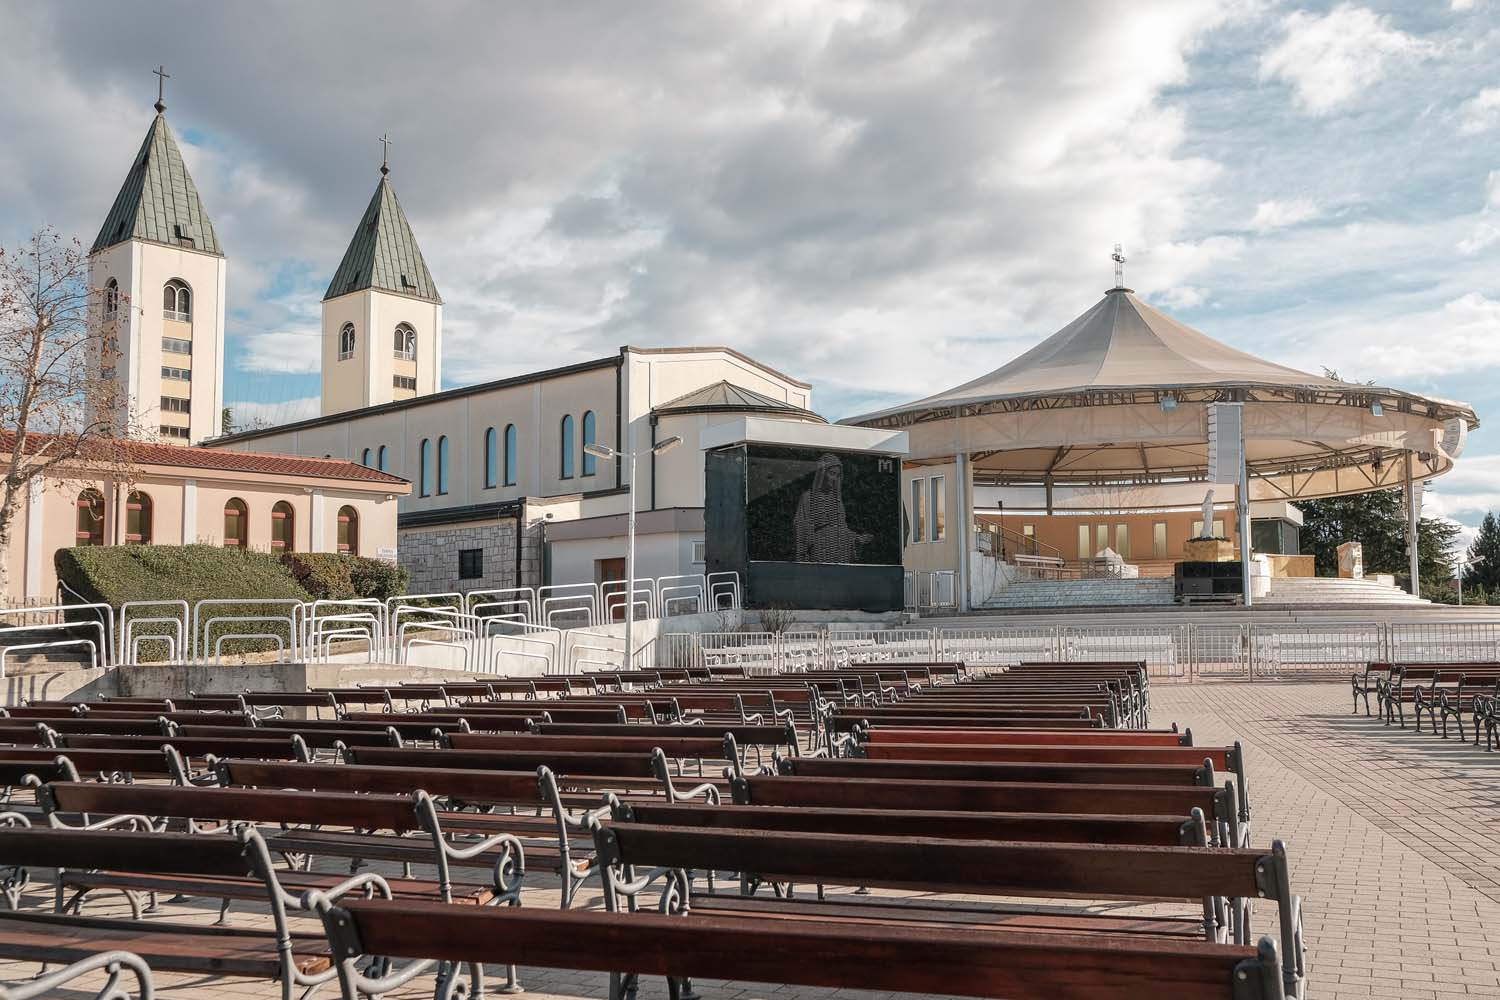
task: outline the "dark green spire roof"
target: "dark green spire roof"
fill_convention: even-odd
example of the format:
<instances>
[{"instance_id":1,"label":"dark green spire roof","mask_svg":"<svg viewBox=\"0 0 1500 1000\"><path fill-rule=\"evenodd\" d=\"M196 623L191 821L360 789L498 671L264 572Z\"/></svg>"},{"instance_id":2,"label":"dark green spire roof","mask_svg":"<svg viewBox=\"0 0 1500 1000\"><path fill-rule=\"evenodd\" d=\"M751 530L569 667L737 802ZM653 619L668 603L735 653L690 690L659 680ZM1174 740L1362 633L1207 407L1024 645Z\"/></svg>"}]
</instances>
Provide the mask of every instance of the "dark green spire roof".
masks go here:
<instances>
[{"instance_id":1,"label":"dark green spire roof","mask_svg":"<svg viewBox=\"0 0 1500 1000\"><path fill-rule=\"evenodd\" d=\"M325 295L325 300L369 288L373 288L440 303L441 299L405 215L383 169L381 179Z\"/></svg>"},{"instance_id":2,"label":"dark green spire roof","mask_svg":"<svg viewBox=\"0 0 1500 1000\"><path fill-rule=\"evenodd\" d=\"M190 246L194 249L216 255L223 255L214 230L164 115L158 113L133 161L130 170L91 249L91 253L134 238L174 246Z\"/></svg>"}]
</instances>

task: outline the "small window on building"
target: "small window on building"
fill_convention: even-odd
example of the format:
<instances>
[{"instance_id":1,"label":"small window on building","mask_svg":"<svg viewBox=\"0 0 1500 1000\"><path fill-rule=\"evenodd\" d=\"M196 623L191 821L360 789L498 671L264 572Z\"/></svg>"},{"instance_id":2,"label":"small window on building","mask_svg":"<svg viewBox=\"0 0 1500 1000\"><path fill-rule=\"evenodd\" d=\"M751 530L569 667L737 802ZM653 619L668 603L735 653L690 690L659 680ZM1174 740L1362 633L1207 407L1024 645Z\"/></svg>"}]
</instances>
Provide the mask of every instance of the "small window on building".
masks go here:
<instances>
[{"instance_id":1,"label":"small window on building","mask_svg":"<svg viewBox=\"0 0 1500 1000\"><path fill-rule=\"evenodd\" d=\"M945 539L946 519L946 507L945 476L934 476L929 481L929 488L931 519L931 532L930 537L932 541L941 541Z\"/></svg>"},{"instance_id":2,"label":"small window on building","mask_svg":"<svg viewBox=\"0 0 1500 1000\"><path fill-rule=\"evenodd\" d=\"M1125 523L1117 523L1115 530L1115 551L1123 558L1128 560L1131 555L1131 547L1129 531L1129 525Z\"/></svg>"},{"instance_id":3,"label":"small window on building","mask_svg":"<svg viewBox=\"0 0 1500 1000\"><path fill-rule=\"evenodd\" d=\"M423 439L419 446L419 496L426 497L430 495L431 472L431 445L429 439Z\"/></svg>"},{"instance_id":4,"label":"small window on building","mask_svg":"<svg viewBox=\"0 0 1500 1000\"><path fill-rule=\"evenodd\" d=\"M415 391L417 387L417 379L413 376L394 375L393 378L393 387L396 389Z\"/></svg>"},{"instance_id":5,"label":"small window on building","mask_svg":"<svg viewBox=\"0 0 1500 1000\"><path fill-rule=\"evenodd\" d=\"M383 472L387 470L387 447L382 445L378 448L377 455L377 469Z\"/></svg>"},{"instance_id":6,"label":"small window on building","mask_svg":"<svg viewBox=\"0 0 1500 1000\"><path fill-rule=\"evenodd\" d=\"M395 328L394 339L394 357L399 360L416 361L417 336L412 326L402 323Z\"/></svg>"},{"instance_id":7,"label":"small window on building","mask_svg":"<svg viewBox=\"0 0 1500 1000\"><path fill-rule=\"evenodd\" d=\"M174 236L179 246L190 248L195 248L195 241L191 234L180 224L174 224Z\"/></svg>"},{"instance_id":8,"label":"small window on building","mask_svg":"<svg viewBox=\"0 0 1500 1000\"><path fill-rule=\"evenodd\" d=\"M357 340L355 328L352 323L346 323L341 329L339 337L338 350L338 361L353 359L355 353Z\"/></svg>"},{"instance_id":9,"label":"small window on building","mask_svg":"<svg viewBox=\"0 0 1500 1000\"><path fill-rule=\"evenodd\" d=\"M1095 527L1096 539L1094 549L1095 556L1100 553L1105 549L1109 547L1109 526L1106 524L1100 524Z\"/></svg>"},{"instance_id":10,"label":"small window on building","mask_svg":"<svg viewBox=\"0 0 1500 1000\"><path fill-rule=\"evenodd\" d=\"M706 560L706 542L703 540L695 540L692 542L691 557L693 564L703 564Z\"/></svg>"},{"instance_id":11,"label":"small window on building","mask_svg":"<svg viewBox=\"0 0 1500 1000\"><path fill-rule=\"evenodd\" d=\"M498 465L498 437L494 427L488 427L484 435L484 477L483 482L484 488L493 488L497 485Z\"/></svg>"},{"instance_id":12,"label":"small window on building","mask_svg":"<svg viewBox=\"0 0 1500 1000\"><path fill-rule=\"evenodd\" d=\"M164 319L185 322L191 322L191 305L192 293L187 284L179 279L173 279L164 284L163 297Z\"/></svg>"},{"instance_id":13,"label":"small window on building","mask_svg":"<svg viewBox=\"0 0 1500 1000\"><path fill-rule=\"evenodd\" d=\"M1167 522L1159 521L1153 523L1152 554L1153 559L1164 559L1168 558Z\"/></svg>"},{"instance_id":14,"label":"small window on building","mask_svg":"<svg viewBox=\"0 0 1500 1000\"><path fill-rule=\"evenodd\" d=\"M417 287L414 281L412 281L408 275L403 272L400 276L401 285L403 289L414 289Z\"/></svg>"},{"instance_id":15,"label":"small window on building","mask_svg":"<svg viewBox=\"0 0 1500 1000\"><path fill-rule=\"evenodd\" d=\"M363 467L370 468L371 453L371 449L366 448L362 450L360 463Z\"/></svg>"},{"instance_id":16,"label":"small window on building","mask_svg":"<svg viewBox=\"0 0 1500 1000\"><path fill-rule=\"evenodd\" d=\"M924 479L913 479L910 484L911 510L911 529L910 540L914 543L919 543L925 540L926 532L926 502L924 486Z\"/></svg>"},{"instance_id":17,"label":"small window on building","mask_svg":"<svg viewBox=\"0 0 1500 1000\"><path fill-rule=\"evenodd\" d=\"M192 355L192 342L184 339L163 337L162 346L163 351L188 355Z\"/></svg>"},{"instance_id":18,"label":"small window on building","mask_svg":"<svg viewBox=\"0 0 1500 1000\"><path fill-rule=\"evenodd\" d=\"M596 419L593 411L585 411L582 418L582 443L585 447L595 443L596 427ZM581 467L583 476L592 476L596 474L597 459L586 450L582 452Z\"/></svg>"},{"instance_id":19,"label":"small window on building","mask_svg":"<svg viewBox=\"0 0 1500 1000\"><path fill-rule=\"evenodd\" d=\"M449 478L449 439L445 436L439 436L437 450L437 473L436 482L438 495L444 495L448 494Z\"/></svg>"},{"instance_id":20,"label":"small window on building","mask_svg":"<svg viewBox=\"0 0 1500 1000\"><path fill-rule=\"evenodd\" d=\"M119 303L119 287L116 279L110 278L105 285L103 303L103 315L106 320L114 319L117 315Z\"/></svg>"},{"instance_id":21,"label":"small window on building","mask_svg":"<svg viewBox=\"0 0 1500 1000\"><path fill-rule=\"evenodd\" d=\"M185 414L190 413L190 400L185 398L165 396L160 398L160 404L162 412L183 413Z\"/></svg>"},{"instance_id":22,"label":"small window on building","mask_svg":"<svg viewBox=\"0 0 1500 1000\"><path fill-rule=\"evenodd\" d=\"M224 522L223 543L224 547L246 548L248 544L248 511L246 503L238 498L233 498L226 502L224 510Z\"/></svg>"},{"instance_id":23,"label":"small window on building","mask_svg":"<svg viewBox=\"0 0 1500 1000\"><path fill-rule=\"evenodd\" d=\"M504 451L504 486L516 486L517 466L517 432L514 424L510 424L505 428Z\"/></svg>"},{"instance_id":24,"label":"small window on building","mask_svg":"<svg viewBox=\"0 0 1500 1000\"><path fill-rule=\"evenodd\" d=\"M340 508L337 515L337 551L342 554L353 555L358 555L358 513L352 506L347 505Z\"/></svg>"},{"instance_id":25,"label":"small window on building","mask_svg":"<svg viewBox=\"0 0 1500 1000\"><path fill-rule=\"evenodd\" d=\"M483 578L483 549L460 549L459 554L459 578L468 580Z\"/></svg>"},{"instance_id":26,"label":"small window on building","mask_svg":"<svg viewBox=\"0 0 1500 1000\"><path fill-rule=\"evenodd\" d=\"M191 381L191 372L189 369L167 366L162 366L161 371L161 377L164 379L182 381Z\"/></svg>"},{"instance_id":27,"label":"small window on building","mask_svg":"<svg viewBox=\"0 0 1500 1000\"><path fill-rule=\"evenodd\" d=\"M1077 546L1079 559L1086 559L1092 557L1093 552L1090 527L1084 523L1077 526Z\"/></svg>"},{"instance_id":28,"label":"small window on building","mask_svg":"<svg viewBox=\"0 0 1500 1000\"><path fill-rule=\"evenodd\" d=\"M152 502L150 497L142 491L132 491L127 498L127 512L125 540L127 544L150 544L152 540Z\"/></svg>"},{"instance_id":29,"label":"small window on building","mask_svg":"<svg viewBox=\"0 0 1500 1000\"><path fill-rule=\"evenodd\" d=\"M567 479L574 477L574 450L575 446L574 437L574 418L570 415L565 415L560 422L560 478Z\"/></svg>"},{"instance_id":30,"label":"small window on building","mask_svg":"<svg viewBox=\"0 0 1500 1000\"><path fill-rule=\"evenodd\" d=\"M76 502L77 506L75 544L80 546L99 545L104 544L104 528L105 524L104 509L104 497L98 489L84 489L78 496Z\"/></svg>"},{"instance_id":31,"label":"small window on building","mask_svg":"<svg viewBox=\"0 0 1500 1000\"><path fill-rule=\"evenodd\" d=\"M190 428L181 426L160 425L159 429L161 437L182 440L186 440L190 439Z\"/></svg>"},{"instance_id":32,"label":"small window on building","mask_svg":"<svg viewBox=\"0 0 1500 1000\"><path fill-rule=\"evenodd\" d=\"M271 516L271 549L275 552L291 552L295 550L295 511L288 501L280 501L273 506Z\"/></svg>"}]
</instances>

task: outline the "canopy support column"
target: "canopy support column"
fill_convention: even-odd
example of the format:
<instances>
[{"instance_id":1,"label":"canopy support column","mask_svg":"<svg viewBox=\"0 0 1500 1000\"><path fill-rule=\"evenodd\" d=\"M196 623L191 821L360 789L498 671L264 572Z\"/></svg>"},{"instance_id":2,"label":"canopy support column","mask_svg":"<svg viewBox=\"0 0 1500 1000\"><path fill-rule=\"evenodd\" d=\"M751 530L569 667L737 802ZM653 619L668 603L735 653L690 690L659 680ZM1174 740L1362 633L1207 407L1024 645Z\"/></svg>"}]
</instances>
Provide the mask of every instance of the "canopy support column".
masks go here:
<instances>
[{"instance_id":1,"label":"canopy support column","mask_svg":"<svg viewBox=\"0 0 1500 1000\"><path fill-rule=\"evenodd\" d=\"M967 453L961 452L955 456L957 497L959 510L958 530L957 603L959 612L971 611L970 561L970 551L974 543L971 464Z\"/></svg>"},{"instance_id":2,"label":"canopy support column","mask_svg":"<svg viewBox=\"0 0 1500 1000\"><path fill-rule=\"evenodd\" d=\"M1239 557L1242 569L1242 600L1245 607L1253 606L1253 588L1251 568L1251 540L1249 484L1248 466L1242 435L1239 449L1241 457L1236 492L1236 508ZM1206 525L1205 534L1211 533L1212 525Z\"/></svg>"},{"instance_id":3,"label":"canopy support column","mask_svg":"<svg viewBox=\"0 0 1500 1000\"><path fill-rule=\"evenodd\" d=\"M1408 450L1403 455L1407 513L1406 536L1409 560L1410 592L1413 596L1420 596L1419 539L1420 496L1414 477L1412 452Z\"/></svg>"}]
</instances>

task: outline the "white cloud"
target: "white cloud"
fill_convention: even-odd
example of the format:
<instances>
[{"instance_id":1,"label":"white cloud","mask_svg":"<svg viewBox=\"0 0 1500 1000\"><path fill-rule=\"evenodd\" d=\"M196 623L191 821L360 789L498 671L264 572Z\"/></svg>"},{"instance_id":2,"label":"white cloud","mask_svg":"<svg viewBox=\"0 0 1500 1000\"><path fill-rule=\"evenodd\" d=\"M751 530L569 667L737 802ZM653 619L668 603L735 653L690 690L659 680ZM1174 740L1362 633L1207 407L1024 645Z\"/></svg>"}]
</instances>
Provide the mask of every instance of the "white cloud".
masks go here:
<instances>
[{"instance_id":1,"label":"white cloud","mask_svg":"<svg viewBox=\"0 0 1500 1000\"><path fill-rule=\"evenodd\" d=\"M1312 115L1326 115L1381 79L1392 58L1419 56L1431 50L1428 44L1392 26L1388 17L1345 2L1323 16L1296 10L1282 21L1284 38L1261 56L1259 68L1260 79L1279 79L1292 87L1300 105Z\"/></svg>"},{"instance_id":2,"label":"white cloud","mask_svg":"<svg viewBox=\"0 0 1500 1000\"><path fill-rule=\"evenodd\" d=\"M1475 0L1451 0L1450 9L1456 12L1465 12L1473 9L1475 5Z\"/></svg>"},{"instance_id":3,"label":"white cloud","mask_svg":"<svg viewBox=\"0 0 1500 1000\"><path fill-rule=\"evenodd\" d=\"M282 331L251 334L242 338L242 352L236 364L239 371L284 374L303 374L316 373L320 370L321 354L320 332L316 329L296 331Z\"/></svg>"},{"instance_id":4,"label":"white cloud","mask_svg":"<svg viewBox=\"0 0 1500 1000\"><path fill-rule=\"evenodd\" d=\"M318 416L322 402L318 396L269 401L234 400L225 404L231 412L232 429L235 431L275 426L293 421Z\"/></svg>"},{"instance_id":5,"label":"white cloud","mask_svg":"<svg viewBox=\"0 0 1500 1000\"><path fill-rule=\"evenodd\" d=\"M1468 373L1500 366L1500 300L1491 299L1478 292L1471 292L1445 303L1436 310L1400 317L1384 324L1367 327L1362 332L1361 356L1363 362L1384 376L1418 378Z\"/></svg>"},{"instance_id":6,"label":"white cloud","mask_svg":"<svg viewBox=\"0 0 1500 1000\"><path fill-rule=\"evenodd\" d=\"M1500 123L1500 87L1489 87L1483 89L1473 97L1463 103L1459 109L1459 133L1465 135L1475 135L1488 131Z\"/></svg>"},{"instance_id":7,"label":"white cloud","mask_svg":"<svg viewBox=\"0 0 1500 1000\"><path fill-rule=\"evenodd\" d=\"M1457 244L1459 252L1466 255L1472 255L1490 246L1500 240L1500 171L1492 171L1487 175L1485 190L1485 203L1474 225L1472 232Z\"/></svg>"},{"instance_id":8,"label":"white cloud","mask_svg":"<svg viewBox=\"0 0 1500 1000\"><path fill-rule=\"evenodd\" d=\"M1257 204L1255 213L1250 223L1250 228L1263 232L1295 225L1316 218L1319 213L1318 207L1312 200L1303 198L1284 201L1273 200L1263 201Z\"/></svg>"}]
</instances>

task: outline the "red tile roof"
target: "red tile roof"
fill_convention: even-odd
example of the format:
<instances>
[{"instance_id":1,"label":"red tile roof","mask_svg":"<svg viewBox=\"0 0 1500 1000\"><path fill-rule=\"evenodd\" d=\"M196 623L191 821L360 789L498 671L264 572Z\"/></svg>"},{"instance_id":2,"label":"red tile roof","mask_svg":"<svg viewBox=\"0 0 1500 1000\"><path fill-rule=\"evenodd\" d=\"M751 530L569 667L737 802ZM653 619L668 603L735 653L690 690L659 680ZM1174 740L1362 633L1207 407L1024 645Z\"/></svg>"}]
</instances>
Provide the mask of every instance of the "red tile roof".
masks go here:
<instances>
[{"instance_id":1,"label":"red tile roof","mask_svg":"<svg viewBox=\"0 0 1500 1000\"><path fill-rule=\"evenodd\" d=\"M223 450L135 441L112 441L107 444L101 442L94 449L101 459L122 462L129 465L151 465L348 480L397 485L409 485L406 479L348 461L325 458L309 458L277 454ZM0 453L9 453L14 443L15 433L0 430ZM48 439L47 435L31 434L27 440L30 450L38 448Z\"/></svg>"}]
</instances>

